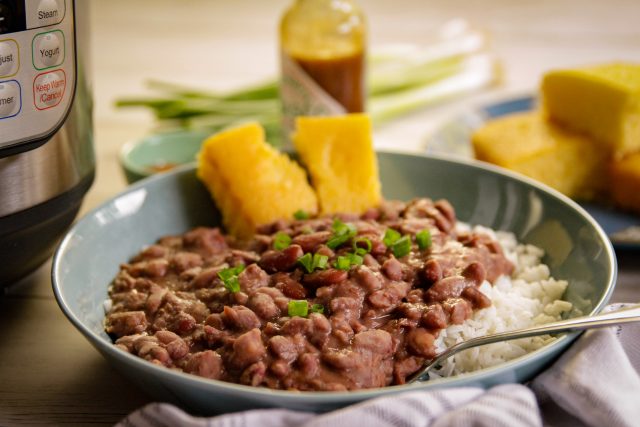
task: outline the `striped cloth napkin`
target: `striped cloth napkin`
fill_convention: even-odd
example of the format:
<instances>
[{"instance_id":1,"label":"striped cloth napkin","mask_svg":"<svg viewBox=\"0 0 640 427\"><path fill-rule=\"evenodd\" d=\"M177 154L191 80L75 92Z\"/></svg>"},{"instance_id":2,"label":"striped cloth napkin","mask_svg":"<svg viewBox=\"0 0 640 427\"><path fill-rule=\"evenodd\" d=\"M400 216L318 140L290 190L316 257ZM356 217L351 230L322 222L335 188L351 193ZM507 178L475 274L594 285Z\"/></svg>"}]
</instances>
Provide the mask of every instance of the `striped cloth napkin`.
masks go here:
<instances>
[{"instance_id":1,"label":"striped cloth napkin","mask_svg":"<svg viewBox=\"0 0 640 427\"><path fill-rule=\"evenodd\" d=\"M479 388L456 388L426 391L413 391L375 399L324 414L317 414L279 409L253 410L207 418L194 417L170 404L154 403L137 410L118 423L118 427L148 427L175 426L198 427L345 427L368 426L401 427L461 427L466 426L483 427L584 426L631 427L640 425L640 322L612 328L589 331L582 335L558 361L526 386L519 384L500 385L486 390ZM613 305L607 309L619 309L622 305Z\"/></svg>"}]
</instances>

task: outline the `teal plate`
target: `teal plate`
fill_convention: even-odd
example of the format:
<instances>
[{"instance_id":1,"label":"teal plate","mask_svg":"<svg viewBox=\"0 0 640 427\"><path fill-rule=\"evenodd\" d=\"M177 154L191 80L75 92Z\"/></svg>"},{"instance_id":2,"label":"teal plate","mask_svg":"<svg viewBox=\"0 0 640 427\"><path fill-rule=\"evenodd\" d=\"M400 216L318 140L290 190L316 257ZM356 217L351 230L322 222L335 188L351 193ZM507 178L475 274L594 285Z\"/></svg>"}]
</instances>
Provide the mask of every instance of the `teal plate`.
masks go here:
<instances>
[{"instance_id":1,"label":"teal plate","mask_svg":"<svg viewBox=\"0 0 640 427\"><path fill-rule=\"evenodd\" d=\"M276 407L316 411L325 411L367 399L404 391L462 386L487 387L503 383L523 382L532 378L562 353L577 335L564 335L553 343L529 354L498 366L467 374L422 383L350 392L295 392L270 390L210 380L160 367L118 349L103 330L104 305L109 284L118 271L119 265L162 236L184 232L195 226L219 224L219 216L206 190L196 177L193 165L184 167L140 181L78 220L62 241L54 257L52 272L53 289L59 305L72 324L120 371L156 399L171 402L202 414L212 414L261 407ZM595 313L601 310L613 291L617 268L612 247L604 232L585 210L569 199L532 181L490 166L439 157L379 152L378 157L385 198L407 200L414 197L448 198L461 220L515 233L519 240L541 246L546 252L545 260L555 277L570 281L565 297L584 313Z\"/></svg>"},{"instance_id":2,"label":"teal plate","mask_svg":"<svg viewBox=\"0 0 640 427\"><path fill-rule=\"evenodd\" d=\"M536 98L529 96L522 96L487 104L466 112L445 122L431 137L427 146L427 152L433 154L442 153L455 155L464 158L472 158L473 154L470 142L473 131L481 126L488 120L513 113L529 111L536 107ZM617 210L611 207L593 203L581 203L582 207L590 213L603 228L613 243L616 250L640 250L640 216L631 214Z\"/></svg>"}]
</instances>

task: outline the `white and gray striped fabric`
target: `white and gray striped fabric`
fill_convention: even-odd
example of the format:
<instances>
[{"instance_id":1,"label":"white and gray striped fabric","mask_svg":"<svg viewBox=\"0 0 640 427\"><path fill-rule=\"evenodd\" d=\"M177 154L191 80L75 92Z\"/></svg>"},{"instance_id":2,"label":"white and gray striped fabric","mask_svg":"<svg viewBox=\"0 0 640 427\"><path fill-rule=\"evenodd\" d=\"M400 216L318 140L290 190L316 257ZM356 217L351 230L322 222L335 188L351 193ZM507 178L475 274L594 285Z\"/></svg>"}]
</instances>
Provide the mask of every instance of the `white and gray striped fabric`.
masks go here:
<instances>
[{"instance_id":1,"label":"white and gray striped fabric","mask_svg":"<svg viewBox=\"0 0 640 427\"><path fill-rule=\"evenodd\" d=\"M640 324L635 324L587 332L552 366L539 376L528 386L517 384L500 385L486 390L479 388L456 388L428 391L413 391L376 399L324 414L316 414L279 409L247 411L208 418L193 417L175 406L162 403L150 404L134 412L120 422L117 427L155 427L174 426L197 427L344 427L371 426L394 427L475 427L592 426L623 427L640 426Z\"/></svg>"}]
</instances>

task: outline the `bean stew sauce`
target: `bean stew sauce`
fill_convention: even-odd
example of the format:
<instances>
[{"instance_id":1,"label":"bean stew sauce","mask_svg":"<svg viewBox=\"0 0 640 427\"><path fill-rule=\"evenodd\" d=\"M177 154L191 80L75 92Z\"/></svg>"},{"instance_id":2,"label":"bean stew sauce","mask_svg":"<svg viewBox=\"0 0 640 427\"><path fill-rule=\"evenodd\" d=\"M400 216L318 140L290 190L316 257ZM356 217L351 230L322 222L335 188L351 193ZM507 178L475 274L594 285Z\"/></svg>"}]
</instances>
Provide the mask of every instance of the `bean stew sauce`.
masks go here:
<instances>
[{"instance_id":1,"label":"bean stew sauce","mask_svg":"<svg viewBox=\"0 0 640 427\"><path fill-rule=\"evenodd\" d=\"M196 228L180 236L165 237L145 249L121 267L109 290L111 304L105 320L105 329L119 348L159 365L208 378L242 384L288 390L315 391L352 390L400 384L436 353L435 341L443 328L466 321L474 310L490 306L491 302L478 288L480 284L511 273L514 267L505 257L499 244L488 235L471 232L455 232L455 211L447 201L422 198L406 202L388 201L360 216L350 215L281 221L262 227L250 241L239 241L215 228Z\"/></svg>"}]
</instances>

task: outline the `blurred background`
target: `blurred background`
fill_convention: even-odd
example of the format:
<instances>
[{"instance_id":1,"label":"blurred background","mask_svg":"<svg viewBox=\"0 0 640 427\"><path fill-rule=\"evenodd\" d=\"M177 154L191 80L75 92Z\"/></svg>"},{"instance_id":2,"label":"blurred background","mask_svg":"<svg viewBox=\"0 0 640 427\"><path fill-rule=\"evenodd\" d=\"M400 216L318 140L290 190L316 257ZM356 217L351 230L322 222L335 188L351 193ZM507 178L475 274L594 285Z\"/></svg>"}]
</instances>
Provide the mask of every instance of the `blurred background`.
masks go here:
<instances>
[{"instance_id":1,"label":"blurred background","mask_svg":"<svg viewBox=\"0 0 640 427\"><path fill-rule=\"evenodd\" d=\"M89 195L89 207L113 194L125 185L123 174L118 170L117 153L123 143L145 136L154 129L154 120L150 110L135 108L119 109L114 106L116 100L126 97L155 94L147 88L147 81L155 80L214 90L226 91L277 78L279 70L278 23L285 9L294 2L287 0L186 1L150 0L127 1L113 0L108 2L93 2L93 67L95 106L95 134L99 163L97 179ZM388 44L409 43L428 46L445 23L453 19L462 19L486 36L486 49L494 56L500 68L498 82L473 92L431 105L376 127L375 144L380 148L407 151L423 151L429 136L444 120L465 109L481 103L535 92L543 73L550 69L617 60L640 61L640 27L636 24L640 11L640 2L633 0L597 1L560 0L496 0L488 1L360 0L360 4L368 20L369 47L371 51Z\"/></svg>"}]
</instances>

